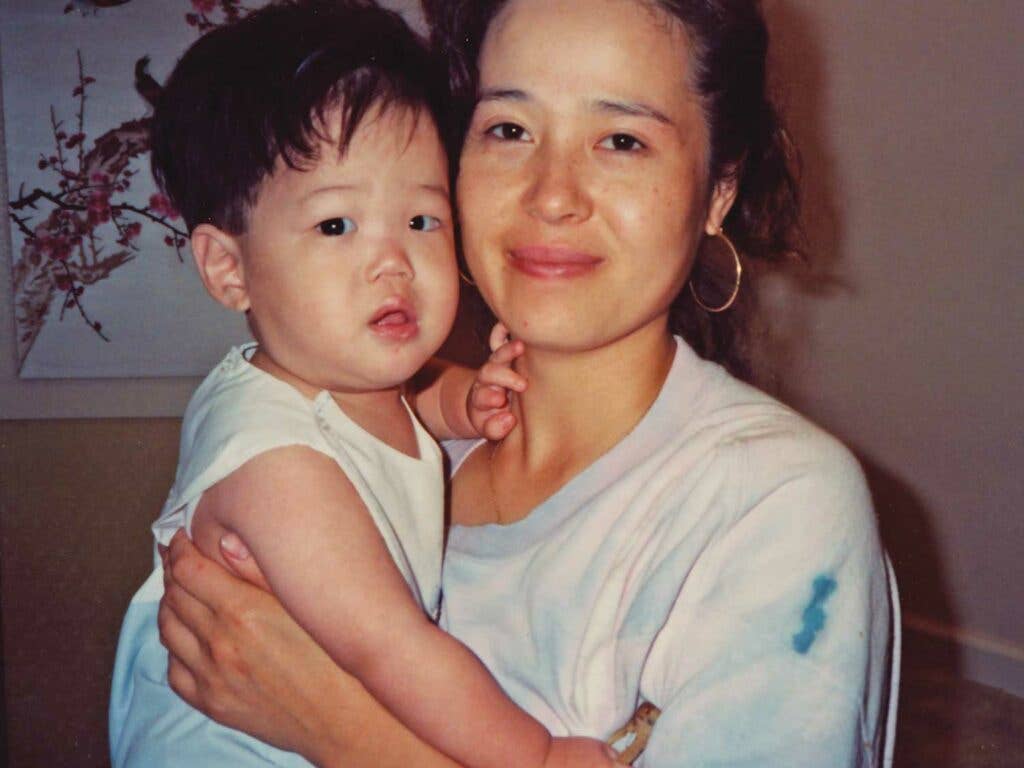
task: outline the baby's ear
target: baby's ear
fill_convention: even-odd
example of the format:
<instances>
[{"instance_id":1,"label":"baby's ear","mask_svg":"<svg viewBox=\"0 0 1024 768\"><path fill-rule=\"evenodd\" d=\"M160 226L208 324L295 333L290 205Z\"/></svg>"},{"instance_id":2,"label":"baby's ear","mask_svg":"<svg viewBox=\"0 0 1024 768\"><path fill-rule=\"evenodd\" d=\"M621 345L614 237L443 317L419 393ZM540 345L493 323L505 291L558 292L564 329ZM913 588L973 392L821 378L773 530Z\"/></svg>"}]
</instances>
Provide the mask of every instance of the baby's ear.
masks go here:
<instances>
[{"instance_id":1,"label":"baby's ear","mask_svg":"<svg viewBox=\"0 0 1024 768\"><path fill-rule=\"evenodd\" d=\"M208 293L218 302L232 310L243 312L249 309L250 303L244 275L244 270L238 238L210 224L201 224L194 229L191 235L191 248L199 274Z\"/></svg>"}]
</instances>

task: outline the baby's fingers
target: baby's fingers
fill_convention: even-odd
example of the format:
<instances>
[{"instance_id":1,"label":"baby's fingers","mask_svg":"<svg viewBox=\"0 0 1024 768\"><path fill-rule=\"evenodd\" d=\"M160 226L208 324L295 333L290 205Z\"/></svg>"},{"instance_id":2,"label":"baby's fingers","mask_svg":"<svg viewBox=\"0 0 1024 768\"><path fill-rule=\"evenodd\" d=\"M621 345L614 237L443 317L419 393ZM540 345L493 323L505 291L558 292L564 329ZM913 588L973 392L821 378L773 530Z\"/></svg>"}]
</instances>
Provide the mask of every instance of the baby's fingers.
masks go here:
<instances>
[{"instance_id":1,"label":"baby's fingers","mask_svg":"<svg viewBox=\"0 0 1024 768\"><path fill-rule=\"evenodd\" d=\"M502 411L491 416L486 419L481 430L483 437L490 441L499 441L503 439L513 430L516 424L516 418L510 411Z\"/></svg>"},{"instance_id":2,"label":"baby's fingers","mask_svg":"<svg viewBox=\"0 0 1024 768\"><path fill-rule=\"evenodd\" d=\"M497 322L490 332L489 339L489 346L492 352L497 350L511 340L510 335L506 326L502 322Z\"/></svg>"},{"instance_id":3,"label":"baby's fingers","mask_svg":"<svg viewBox=\"0 0 1024 768\"><path fill-rule=\"evenodd\" d=\"M517 340L511 340L494 350L489 358L489 362L504 365L508 365L518 357L522 355L525 349L524 342Z\"/></svg>"},{"instance_id":4,"label":"baby's fingers","mask_svg":"<svg viewBox=\"0 0 1024 768\"><path fill-rule=\"evenodd\" d=\"M478 388L495 387L521 392L525 391L527 384L526 379L506 364L494 360L495 353L490 360L481 367L478 376Z\"/></svg>"},{"instance_id":5,"label":"baby's fingers","mask_svg":"<svg viewBox=\"0 0 1024 768\"><path fill-rule=\"evenodd\" d=\"M496 387L480 385L472 390L471 399L471 407L479 411L486 412L505 408L508 404L508 397L505 389L501 387Z\"/></svg>"}]
</instances>

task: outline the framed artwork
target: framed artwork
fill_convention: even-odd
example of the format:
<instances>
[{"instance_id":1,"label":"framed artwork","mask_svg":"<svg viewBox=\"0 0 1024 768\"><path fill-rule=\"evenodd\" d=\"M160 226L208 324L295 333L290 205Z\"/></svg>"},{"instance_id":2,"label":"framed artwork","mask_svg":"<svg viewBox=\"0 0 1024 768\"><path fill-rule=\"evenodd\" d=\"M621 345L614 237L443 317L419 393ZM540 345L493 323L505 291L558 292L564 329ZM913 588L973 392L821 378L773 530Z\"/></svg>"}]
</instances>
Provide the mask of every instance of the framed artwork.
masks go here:
<instances>
[{"instance_id":1,"label":"framed artwork","mask_svg":"<svg viewBox=\"0 0 1024 768\"><path fill-rule=\"evenodd\" d=\"M177 58L199 34L248 11L239 0L93 0L0 0L3 100L11 242L11 296L18 375L23 378L99 378L203 375L231 345L249 337L243 320L208 300L192 265L183 222L154 184L149 171L148 128L154 98Z\"/></svg>"}]
</instances>

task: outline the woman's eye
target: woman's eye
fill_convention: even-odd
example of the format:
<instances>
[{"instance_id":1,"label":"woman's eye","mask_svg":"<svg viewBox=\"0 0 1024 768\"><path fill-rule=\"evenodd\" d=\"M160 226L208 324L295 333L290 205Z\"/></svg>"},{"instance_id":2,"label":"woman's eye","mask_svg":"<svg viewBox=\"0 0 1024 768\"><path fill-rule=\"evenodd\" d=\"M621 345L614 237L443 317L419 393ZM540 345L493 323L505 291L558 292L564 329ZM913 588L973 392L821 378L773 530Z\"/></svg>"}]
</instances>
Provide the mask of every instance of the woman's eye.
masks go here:
<instances>
[{"instance_id":1,"label":"woman's eye","mask_svg":"<svg viewBox=\"0 0 1024 768\"><path fill-rule=\"evenodd\" d=\"M524 127L517 124L509 122L504 122L493 126L486 131L487 135L503 141L521 141L530 137Z\"/></svg>"},{"instance_id":2,"label":"woman's eye","mask_svg":"<svg viewBox=\"0 0 1024 768\"><path fill-rule=\"evenodd\" d=\"M339 217L326 220L319 223L317 227L322 234L328 236L338 236L348 234L356 230L357 226L353 220L347 217Z\"/></svg>"},{"instance_id":3,"label":"woman's eye","mask_svg":"<svg viewBox=\"0 0 1024 768\"><path fill-rule=\"evenodd\" d=\"M441 225L441 221L438 217L422 214L412 217L409 221L409 228L418 231L432 231L438 229Z\"/></svg>"},{"instance_id":4,"label":"woman's eye","mask_svg":"<svg viewBox=\"0 0 1024 768\"><path fill-rule=\"evenodd\" d=\"M617 133L608 137L601 142L599 146L617 151L623 151L627 152L640 150L646 147L639 139L629 134L621 133Z\"/></svg>"}]
</instances>

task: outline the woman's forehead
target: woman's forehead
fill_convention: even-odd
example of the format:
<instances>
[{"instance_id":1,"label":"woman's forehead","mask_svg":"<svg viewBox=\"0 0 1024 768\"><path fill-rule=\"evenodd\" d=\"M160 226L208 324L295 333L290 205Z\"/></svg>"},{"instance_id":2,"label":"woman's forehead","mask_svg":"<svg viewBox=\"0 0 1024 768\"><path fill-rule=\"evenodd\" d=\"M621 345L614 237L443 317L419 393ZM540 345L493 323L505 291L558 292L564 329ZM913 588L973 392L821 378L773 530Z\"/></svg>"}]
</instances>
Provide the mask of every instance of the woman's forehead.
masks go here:
<instances>
[{"instance_id":1,"label":"woman's forehead","mask_svg":"<svg viewBox=\"0 0 1024 768\"><path fill-rule=\"evenodd\" d=\"M644 105L660 111L689 96L689 42L681 25L640 0L510 0L490 25L480 57L480 92L498 89L520 90L538 98L573 95L590 103L603 102Z\"/></svg>"}]
</instances>

